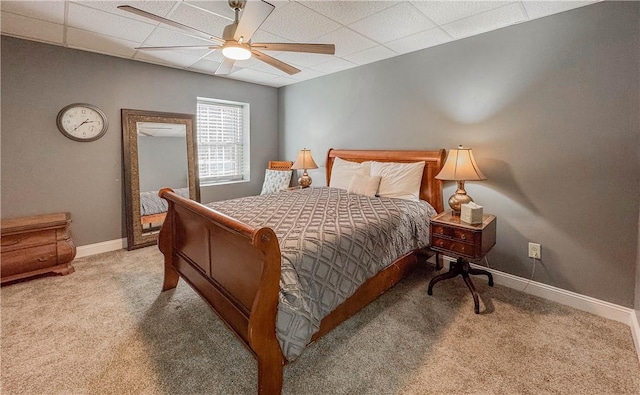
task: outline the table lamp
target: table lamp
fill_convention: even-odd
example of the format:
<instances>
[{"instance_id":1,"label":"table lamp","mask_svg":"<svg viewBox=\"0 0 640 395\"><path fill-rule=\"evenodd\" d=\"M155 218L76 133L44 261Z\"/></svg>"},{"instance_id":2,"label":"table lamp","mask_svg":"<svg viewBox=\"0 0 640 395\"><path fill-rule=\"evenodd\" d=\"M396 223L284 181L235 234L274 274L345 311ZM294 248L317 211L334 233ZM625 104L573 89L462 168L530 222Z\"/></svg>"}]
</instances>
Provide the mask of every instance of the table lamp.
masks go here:
<instances>
[{"instance_id":1,"label":"table lamp","mask_svg":"<svg viewBox=\"0 0 640 395\"><path fill-rule=\"evenodd\" d=\"M456 148L450 150L444 165L440 172L436 175L435 179L457 181L458 188L455 194L450 197L448 202L455 214L459 214L461 210L461 205L474 201L465 191L464 186L464 181L471 181L486 180L485 176L479 169L472 153L471 148L463 148L461 145Z\"/></svg>"},{"instance_id":2,"label":"table lamp","mask_svg":"<svg viewBox=\"0 0 640 395\"><path fill-rule=\"evenodd\" d=\"M303 169L303 174L298 180L299 185L305 188L310 186L312 182L311 177L307 174L307 169L317 169L318 167L314 161L311 154L310 150L305 148L299 151L298 155L296 160L291 168L295 170Z\"/></svg>"}]
</instances>

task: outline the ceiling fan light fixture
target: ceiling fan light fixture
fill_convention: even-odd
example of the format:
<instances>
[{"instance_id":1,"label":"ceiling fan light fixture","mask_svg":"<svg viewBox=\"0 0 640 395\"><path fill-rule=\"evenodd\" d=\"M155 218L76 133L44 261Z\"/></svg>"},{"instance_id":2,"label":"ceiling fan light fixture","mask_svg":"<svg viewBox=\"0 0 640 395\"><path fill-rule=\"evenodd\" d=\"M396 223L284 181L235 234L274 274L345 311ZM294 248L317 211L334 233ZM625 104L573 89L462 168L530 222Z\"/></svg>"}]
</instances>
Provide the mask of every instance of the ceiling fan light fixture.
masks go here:
<instances>
[{"instance_id":1,"label":"ceiling fan light fixture","mask_svg":"<svg viewBox=\"0 0 640 395\"><path fill-rule=\"evenodd\" d=\"M227 58L235 60L248 60L251 56L251 52L249 46L245 44L241 44L236 42L227 42L222 49L222 54Z\"/></svg>"}]
</instances>

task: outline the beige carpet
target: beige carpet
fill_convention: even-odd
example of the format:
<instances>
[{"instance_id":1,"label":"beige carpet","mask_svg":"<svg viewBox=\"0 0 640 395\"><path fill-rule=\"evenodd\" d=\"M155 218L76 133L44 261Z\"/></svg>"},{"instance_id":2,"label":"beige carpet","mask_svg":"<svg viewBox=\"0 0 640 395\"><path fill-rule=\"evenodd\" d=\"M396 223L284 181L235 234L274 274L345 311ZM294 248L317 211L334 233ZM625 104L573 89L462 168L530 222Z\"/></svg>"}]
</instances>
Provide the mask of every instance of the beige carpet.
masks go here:
<instances>
[{"instance_id":1,"label":"beige carpet","mask_svg":"<svg viewBox=\"0 0 640 395\"><path fill-rule=\"evenodd\" d=\"M285 367L284 394L553 394L640 394L640 368L628 326L568 308L500 286L489 288L483 280L476 280L482 298L481 315L473 314L472 299L460 278L437 284L431 297L426 294L427 281L435 274L432 267L423 267L308 349L298 361ZM46 277L1 288L1 394L251 394L256 392L256 364L249 353L184 281L173 291L161 294L162 257L155 247L129 252L121 251L75 260L76 273L63 277Z\"/></svg>"}]
</instances>

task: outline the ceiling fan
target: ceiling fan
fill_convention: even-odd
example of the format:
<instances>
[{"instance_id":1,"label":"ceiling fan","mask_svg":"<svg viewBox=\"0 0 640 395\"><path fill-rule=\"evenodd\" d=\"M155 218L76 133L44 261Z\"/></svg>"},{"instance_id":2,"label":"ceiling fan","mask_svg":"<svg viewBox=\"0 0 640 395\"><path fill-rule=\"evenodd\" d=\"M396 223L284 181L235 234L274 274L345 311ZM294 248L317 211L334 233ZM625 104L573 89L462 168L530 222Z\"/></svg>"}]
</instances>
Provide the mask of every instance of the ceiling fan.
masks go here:
<instances>
[{"instance_id":1,"label":"ceiling fan","mask_svg":"<svg viewBox=\"0 0 640 395\"><path fill-rule=\"evenodd\" d=\"M222 75L230 73L236 60L243 60L248 59L252 56L290 75L300 72L300 70L290 65L261 52L263 50L299 52L335 55L335 45L330 44L276 43L251 43L251 37L268 17L275 7L263 0L228 0L229 6L234 10L235 16L234 22L225 27L221 38L217 37L205 32L180 23L128 5L117 6L121 10L133 13L178 29L190 36L210 41L214 44L207 45L177 46L139 47L134 49L141 50L194 49L221 49L224 59L214 74Z\"/></svg>"}]
</instances>

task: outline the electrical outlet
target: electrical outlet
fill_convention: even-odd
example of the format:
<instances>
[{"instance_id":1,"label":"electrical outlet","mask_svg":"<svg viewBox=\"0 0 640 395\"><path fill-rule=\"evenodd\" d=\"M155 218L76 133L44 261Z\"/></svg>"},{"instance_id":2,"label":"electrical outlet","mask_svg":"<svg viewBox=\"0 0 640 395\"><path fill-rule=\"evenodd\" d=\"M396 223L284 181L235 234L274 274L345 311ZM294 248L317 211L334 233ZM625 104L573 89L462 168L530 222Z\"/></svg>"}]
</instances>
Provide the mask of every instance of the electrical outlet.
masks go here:
<instances>
[{"instance_id":1,"label":"electrical outlet","mask_svg":"<svg viewBox=\"0 0 640 395\"><path fill-rule=\"evenodd\" d=\"M536 243L529 242L528 247L528 254L529 258L540 259L541 259L541 248L540 244Z\"/></svg>"}]
</instances>

